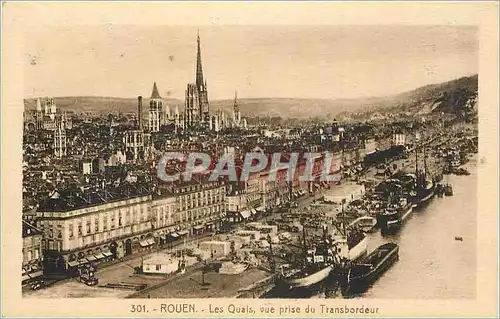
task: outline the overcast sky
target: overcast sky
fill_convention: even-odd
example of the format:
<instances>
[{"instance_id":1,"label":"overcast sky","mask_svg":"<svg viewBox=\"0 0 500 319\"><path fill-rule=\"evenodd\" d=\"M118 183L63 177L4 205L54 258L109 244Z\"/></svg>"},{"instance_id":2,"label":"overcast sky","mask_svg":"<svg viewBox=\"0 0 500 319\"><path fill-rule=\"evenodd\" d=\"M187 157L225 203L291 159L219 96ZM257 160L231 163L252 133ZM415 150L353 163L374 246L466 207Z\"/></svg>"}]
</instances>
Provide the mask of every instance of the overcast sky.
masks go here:
<instances>
[{"instance_id":1,"label":"overcast sky","mask_svg":"<svg viewBox=\"0 0 500 319\"><path fill-rule=\"evenodd\" d=\"M327 26L311 27L264 26L241 27L200 27L204 75L208 79L209 99L232 98L236 89L239 97L348 98L389 95L406 91L428 84L441 82L478 73L478 56L477 29L469 27L387 26ZM153 84L156 80L161 96L183 99L186 84L195 80L197 27L169 27L117 26L109 25L100 27L47 27L33 28L25 37L24 93L26 98L41 96L79 96L83 95L125 97L150 96Z\"/></svg>"}]
</instances>

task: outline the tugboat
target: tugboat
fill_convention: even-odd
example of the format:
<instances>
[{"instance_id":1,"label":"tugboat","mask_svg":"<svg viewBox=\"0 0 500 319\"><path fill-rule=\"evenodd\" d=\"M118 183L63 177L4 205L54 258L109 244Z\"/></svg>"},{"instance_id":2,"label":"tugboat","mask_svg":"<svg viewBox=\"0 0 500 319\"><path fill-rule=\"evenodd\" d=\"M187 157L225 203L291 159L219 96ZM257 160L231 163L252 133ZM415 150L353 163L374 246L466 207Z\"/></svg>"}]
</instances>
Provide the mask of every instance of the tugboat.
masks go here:
<instances>
[{"instance_id":1,"label":"tugboat","mask_svg":"<svg viewBox=\"0 0 500 319\"><path fill-rule=\"evenodd\" d=\"M363 230L358 226L346 227L347 221L344 208L345 200L342 200L342 209L340 221L332 224L336 228L331 237L333 246L335 247L336 253L342 260L354 261L366 255L368 243L368 238Z\"/></svg>"},{"instance_id":2,"label":"tugboat","mask_svg":"<svg viewBox=\"0 0 500 319\"><path fill-rule=\"evenodd\" d=\"M410 214L413 210L413 203L403 196L398 196L392 198L391 202L385 210L380 212L377 216L377 222L382 232L385 233L398 230L403 224L406 219Z\"/></svg>"},{"instance_id":3,"label":"tugboat","mask_svg":"<svg viewBox=\"0 0 500 319\"><path fill-rule=\"evenodd\" d=\"M418 169L418 150L416 150L416 181L414 190L411 193L412 198L412 202L418 207L424 206L428 201L434 197L436 188L436 184L434 180L427 178L427 166L426 161L425 146L423 153L424 157L424 171Z\"/></svg>"},{"instance_id":4,"label":"tugboat","mask_svg":"<svg viewBox=\"0 0 500 319\"><path fill-rule=\"evenodd\" d=\"M345 223L341 223L343 227L342 231L335 225L340 234L335 233L331 236L327 236L327 227L323 226L323 241L310 250L307 246L305 228L303 228L303 237L304 259L302 263L293 269L286 272L282 271L281 277L278 281L278 285L290 289L303 288L307 288L317 284L328 278L330 274L337 266L349 261L355 261L365 256L367 252L368 240L364 232L357 228L347 229Z\"/></svg>"},{"instance_id":5,"label":"tugboat","mask_svg":"<svg viewBox=\"0 0 500 319\"><path fill-rule=\"evenodd\" d=\"M325 239L325 242L312 249L307 249L305 226L303 230L304 259L302 264L286 272L282 268L282 273L278 280L277 285L290 289L288 290L299 288L306 288L319 283L327 278L330 274L334 267L333 260L333 251L328 246Z\"/></svg>"},{"instance_id":6,"label":"tugboat","mask_svg":"<svg viewBox=\"0 0 500 319\"><path fill-rule=\"evenodd\" d=\"M378 247L359 263L355 264L347 271L347 275L345 279L344 288L342 292L344 296L363 292L379 278L393 263L399 259L399 246L394 243L387 243Z\"/></svg>"},{"instance_id":7,"label":"tugboat","mask_svg":"<svg viewBox=\"0 0 500 319\"><path fill-rule=\"evenodd\" d=\"M358 228L354 228L347 231L347 237L345 233L340 236L333 235L333 243L335 246L338 254L340 258L351 261L355 261L364 256L366 256L368 243L368 238L362 230Z\"/></svg>"},{"instance_id":8,"label":"tugboat","mask_svg":"<svg viewBox=\"0 0 500 319\"><path fill-rule=\"evenodd\" d=\"M282 274L277 278L276 286L291 290L305 288L307 288L317 284L328 278L331 272L334 268L334 252L331 248L331 243L328 242L327 235L327 230L325 226L323 229L323 235L322 242L316 245L312 249L308 246L306 233L305 220L301 220L303 236L303 257L301 263L286 271L282 267ZM288 189L291 196L292 193L292 184L288 183ZM292 211L291 207L288 207L289 213Z\"/></svg>"}]
</instances>

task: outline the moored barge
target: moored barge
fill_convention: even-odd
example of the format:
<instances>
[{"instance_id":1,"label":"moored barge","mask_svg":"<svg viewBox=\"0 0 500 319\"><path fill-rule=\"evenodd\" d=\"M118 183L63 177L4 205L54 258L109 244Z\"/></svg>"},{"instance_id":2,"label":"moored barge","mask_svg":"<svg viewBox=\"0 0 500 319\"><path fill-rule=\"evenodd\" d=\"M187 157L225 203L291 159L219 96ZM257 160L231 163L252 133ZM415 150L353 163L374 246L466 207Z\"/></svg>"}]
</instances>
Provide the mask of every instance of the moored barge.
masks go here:
<instances>
[{"instance_id":1,"label":"moored barge","mask_svg":"<svg viewBox=\"0 0 500 319\"><path fill-rule=\"evenodd\" d=\"M394 243L387 243L378 247L365 258L360 261L360 263L355 264L348 270L343 289L343 294L348 295L363 292L377 280L399 257L399 246Z\"/></svg>"}]
</instances>

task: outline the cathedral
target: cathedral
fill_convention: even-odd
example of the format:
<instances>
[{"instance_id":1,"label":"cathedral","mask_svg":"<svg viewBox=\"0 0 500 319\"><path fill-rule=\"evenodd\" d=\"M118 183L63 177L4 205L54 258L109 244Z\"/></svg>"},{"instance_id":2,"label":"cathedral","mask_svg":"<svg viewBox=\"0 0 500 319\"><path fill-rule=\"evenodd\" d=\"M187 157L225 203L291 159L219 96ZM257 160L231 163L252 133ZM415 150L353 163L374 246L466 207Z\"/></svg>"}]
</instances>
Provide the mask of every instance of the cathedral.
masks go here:
<instances>
[{"instance_id":1,"label":"cathedral","mask_svg":"<svg viewBox=\"0 0 500 319\"><path fill-rule=\"evenodd\" d=\"M236 93L231 117L226 115L221 109L211 114L208 95L207 80L204 78L201 55L201 45L200 36L198 32L197 41L197 49L196 74L194 83L188 83L185 92L184 110L180 113L178 104L175 107L175 112L171 114L169 106L164 107L156 83L154 83L147 115L143 119L142 108L142 97L138 97L138 121L139 130L145 129L150 132L158 132L162 125L174 124L175 130L206 129L214 131L219 131L225 128L235 127L246 128L246 120L241 118Z\"/></svg>"},{"instance_id":2,"label":"cathedral","mask_svg":"<svg viewBox=\"0 0 500 319\"><path fill-rule=\"evenodd\" d=\"M66 112L61 112L57 109L55 101L53 98L47 98L43 100L37 97L36 102L36 107L35 111L24 111L24 124L26 130L41 130L56 131L60 127L63 129L71 129L72 125L72 120L66 116Z\"/></svg>"},{"instance_id":3,"label":"cathedral","mask_svg":"<svg viewBox=\"0 0 500 319\"><path fill-rule=\"evenodd\" d=\"M242 119L238 104L237 98L237 94L235 91L235 97L232 109L231 117L227 117L225 113L220 109L216 113L215 115L211 117L210 126L212 131L220 131L226 128L240 128L247 129L247 124L246 119Z\"/></svg>"},{"instance_id":4,"label":"cathedral","mask_svg":"<svg viewBox=\"0 0 500 319\"><path fill-rule=\"evenodd\" d=\"M203 75L203 72L201 56L201 46L199 33L198 32L197 43L197 51L196 74L195 83L188 83L185 93L184 126L187 128L200 125L210 126L210 108L208 99L207 82Z\"/></svg>"}]
</instances>

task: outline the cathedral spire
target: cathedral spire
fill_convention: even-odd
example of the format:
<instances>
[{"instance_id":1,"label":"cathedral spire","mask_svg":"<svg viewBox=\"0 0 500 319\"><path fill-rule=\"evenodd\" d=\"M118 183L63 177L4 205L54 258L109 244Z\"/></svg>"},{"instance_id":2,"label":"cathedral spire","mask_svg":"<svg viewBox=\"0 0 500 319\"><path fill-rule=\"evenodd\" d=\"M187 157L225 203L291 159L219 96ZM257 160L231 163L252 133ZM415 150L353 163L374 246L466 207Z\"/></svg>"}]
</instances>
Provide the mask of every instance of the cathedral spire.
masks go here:
<instances>
[{"instance_id":1,"label":"cathedral spire","mask_svg":"<svg viewBox=\"0 0 500 319\"><path fill-rule=\"evenodd\" d=\"M196 86L199 90L204 84L203 77L203 73L201 57L201 48L199 30L198 28L197 43L197 57L196 76Z\"/></svg>"},{"instance_id":2,"label":"cathedral spire","mask_svg":"<svg viewBox=\"0 0 500 319\"><path fill-rule=\"evenodd\" d=\"M155 81L154 83L153 90L151 95L151 99L161 99L161 97L158 91L157 85Z\"/></svg>"}]
</instances>

